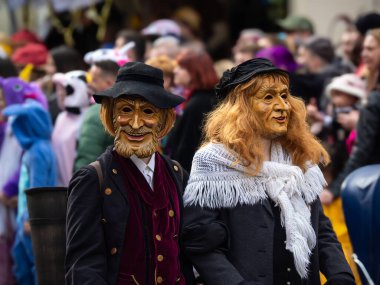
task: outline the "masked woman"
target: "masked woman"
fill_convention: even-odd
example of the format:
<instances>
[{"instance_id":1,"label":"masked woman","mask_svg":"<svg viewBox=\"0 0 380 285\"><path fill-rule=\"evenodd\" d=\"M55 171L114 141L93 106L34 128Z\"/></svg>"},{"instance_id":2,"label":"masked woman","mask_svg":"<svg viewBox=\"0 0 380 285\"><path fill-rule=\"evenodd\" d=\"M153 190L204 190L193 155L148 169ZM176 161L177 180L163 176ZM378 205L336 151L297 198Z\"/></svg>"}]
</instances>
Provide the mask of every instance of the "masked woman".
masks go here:
<instances>
[{"instance_id":1,"label":"masked woman","mask_svg":"<svg viewBox=\"0 0 380 285\"><path fill-rule=\"evenodd\" d=\"M202 148L195 154L188 184L184 195L185 211L184 219L185 231L183 236L185 251L207 285L310 284L320 284L319 271L327 277L327 284L356 284L329 220L324 215L318 196L326 182L317 164L329 162L328 154L310 132L305 120L306 114L304 103L290 94L288 76L286 72L274 66L269 60L258 58L243 63L225 72L217 87L217 94L222 100L220 104L208 117L205 127L205 141Z\"/></svg>"}]
</instances>

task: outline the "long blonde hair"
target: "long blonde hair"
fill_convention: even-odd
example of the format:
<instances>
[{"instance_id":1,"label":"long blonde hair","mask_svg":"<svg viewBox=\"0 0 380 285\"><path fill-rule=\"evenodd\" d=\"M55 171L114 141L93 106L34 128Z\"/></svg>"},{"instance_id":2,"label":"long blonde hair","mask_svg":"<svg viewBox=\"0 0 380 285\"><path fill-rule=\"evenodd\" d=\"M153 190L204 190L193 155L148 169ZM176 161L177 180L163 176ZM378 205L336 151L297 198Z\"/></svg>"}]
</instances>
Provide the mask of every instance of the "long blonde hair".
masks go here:
<instances>
[{"instance_id":1,"label":"long blonde hair","mask_svg":"<svg viewBox=\"0 0 380 285\"><path fill-rule=\"evenodd\" d=\"M252 112L251 102L250 98L256 94L260 87L260 83L265 78L271 78L289 86L289 77L279 74L274 73L270 74L258 75L249 81L235 87L223 101L219 104L215 110L208 115L204 128L204 140L203 144L210 142L216 142L221 143L239 155L239 162L246 166L253 166L256 175L260 171L264 160L263 148L261 144L261 137L259 131L259 122L255 113ZM303 101L289 94L288 99L291 109L287 134L273 140L280 143L291 156L294 164L305 170L307 161L317 164L321 163L326 164L330 161L328 154L320 143L310 131L306 119L306 109Z\"/></svg>"}]
</instances>

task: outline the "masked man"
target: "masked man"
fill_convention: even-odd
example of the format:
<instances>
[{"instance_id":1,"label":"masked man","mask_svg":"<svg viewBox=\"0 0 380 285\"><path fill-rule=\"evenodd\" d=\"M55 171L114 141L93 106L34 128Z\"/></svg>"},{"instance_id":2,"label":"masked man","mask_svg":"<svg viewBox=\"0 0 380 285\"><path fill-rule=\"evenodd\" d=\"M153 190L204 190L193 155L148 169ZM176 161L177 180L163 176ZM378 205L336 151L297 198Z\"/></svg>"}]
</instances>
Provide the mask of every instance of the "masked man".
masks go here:
<instances>
[{"instance_id":1,"label":"masked man","mask_svg":"<svg viewBox=\"0 0 380 285\"><path fill-rule=\"evenodd\" d=\"M329 221L323 213L318 195L323 189L325 181L317 163L328 163L329 157L318 141L311 134L305 120L306 116L304 102L290 95L288 74L277 68L269 60L258 58L245 62L230 70L226 71L217 86L217 94L222 100L218 107L208 117L205 127L205 141L202 148L195 155L189 180L184 197L185 208L184 217L185 227L183 237L185 251L207 285L278 284L320 284L319 270L326 276L329 284L356 284Z\"/></svg>"},{"instance_id":2,"label":"masked man","mask_svg":"<svg viewBox=\"0 0 380 285\"><path fill-rule=\"evenodd\" d=\"M187 181L187 176L179 165L156 152L158 141L169 132L176 118L173 108L182 102L182 98L168 93L163 87L163 71L141 63L131 62L120 68L115 84L110 88L93 96L95 101L101 104L100 117L106 131L115 137L114 146L109 147L98 159L101 171L92 165L86 166L77 171L70 182L69 189L67 220L66 284L185 284L184 272L181 268L179 245L181 226L182 191Z\"/></svg>"}]
</instances>

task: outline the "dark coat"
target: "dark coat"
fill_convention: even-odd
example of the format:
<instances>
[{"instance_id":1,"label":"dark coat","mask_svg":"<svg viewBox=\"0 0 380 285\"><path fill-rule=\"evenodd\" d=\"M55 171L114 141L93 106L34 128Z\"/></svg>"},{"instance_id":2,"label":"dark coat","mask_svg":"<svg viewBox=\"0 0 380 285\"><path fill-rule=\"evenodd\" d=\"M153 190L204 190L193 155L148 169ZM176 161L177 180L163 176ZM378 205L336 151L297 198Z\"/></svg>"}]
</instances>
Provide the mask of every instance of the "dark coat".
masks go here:
<instances>
[{"instance_id":1,"label":"dark coat","mask_svg":"<svg viewBox=\"0 0 380 285\"><path fill-rule=\"evenodd\" d=\"M199 91L194 91L185 107L182 115L177 121L173 130L169 133L166 152L170 155L170 157L176 160L188 171L190 171L193 157L201 142L202 134L202 129L205 117L206 114L212 111L217 101L217 100L214 90L197 90Z\"/></svg>"},{"instance_id":2,"label":"dark coat","mask_svg":"<svg viewBox=\"0 0 380 285\"><path fill-rule=\"evenodd\" d=\"M183 236L185 251L207 285L256 285L261 284L272 285L274 277L273 257L277 252L273 252L274 244L274 220L273 211L269 201L265 200L254 205L243 205L228 209L213 210L194 206L185 208L184 222L185 228ZM309 268L309 279L302 284L313 285L320 284L319 270L326 276L329 284L355 285L354 278L343 254L341 246L337 239L330 222L323 212L320 201L316 200L311 206L311 222L317 236L317 244L313 251Z\"/></svg>"},{"instance_id":3,"label":"dark coat","mask_svg":"<svg viewBox=\"0 0 380 285\"><path fill-rule=\"evenodd\" d=\"M66 273L66 284L90 285L103 284L115 284L118 276L129 212L129 207L121 170L112 155L112 147L109 147L98 159L102 169L104 179L100 189L97 172L93 166L85 166L74 174L68 189L68 200L66 232L67 242L65 267ZM176 185L181 209L183 209L182 194L188 178L187 173L178 168L174 162L164 157L168 169ZM188 274L183 272L185 276Z\"/></svg>"},{"instance_id":4,"label":"dark coat","mask_svg":"<svg viewBox=\"0 0 380 285\"><path fill-rule=\"evenodd\" d=\"M380 93L377 91L373 91L370 95L367 103L360 112L360 117L357 126L357 136L355 145L351 154L343 170L338 177L330 186L329 189L336 197L340 194L340 189L344 179L353 171L363 166L380 163L380 149L378 146L380 139Z\"/></svg>"}]
</instances>

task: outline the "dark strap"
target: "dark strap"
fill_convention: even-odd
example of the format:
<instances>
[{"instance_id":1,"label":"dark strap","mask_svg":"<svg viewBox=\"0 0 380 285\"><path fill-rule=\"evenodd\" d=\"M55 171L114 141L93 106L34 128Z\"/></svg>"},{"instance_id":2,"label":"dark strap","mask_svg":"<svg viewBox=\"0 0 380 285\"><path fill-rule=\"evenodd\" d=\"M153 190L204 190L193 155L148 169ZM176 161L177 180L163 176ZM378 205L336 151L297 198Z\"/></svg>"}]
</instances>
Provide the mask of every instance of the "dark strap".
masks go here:
<instances>
[{"instance_id":1,"label":"dark strap","mask_svg":"<svg viewBox=\"0 0 380 285\"><path fill-rule=\"evenodd\" d=\"M103 181L103 175L102 170L100 164L98 160L95 161L89 164L94 167L97 173L99 182L99 189L101 192L101 189Z\"/></svg>"}]
</instances>

